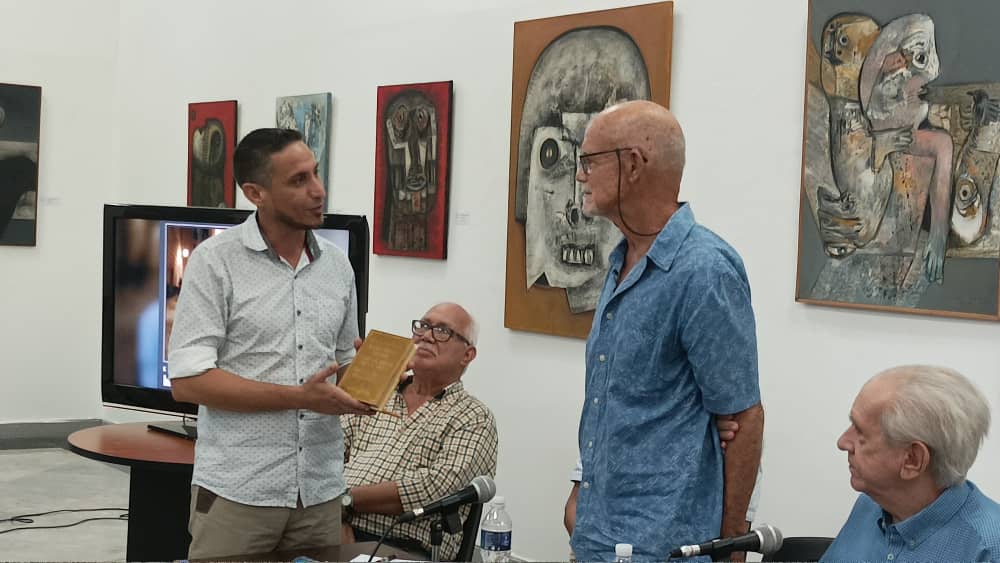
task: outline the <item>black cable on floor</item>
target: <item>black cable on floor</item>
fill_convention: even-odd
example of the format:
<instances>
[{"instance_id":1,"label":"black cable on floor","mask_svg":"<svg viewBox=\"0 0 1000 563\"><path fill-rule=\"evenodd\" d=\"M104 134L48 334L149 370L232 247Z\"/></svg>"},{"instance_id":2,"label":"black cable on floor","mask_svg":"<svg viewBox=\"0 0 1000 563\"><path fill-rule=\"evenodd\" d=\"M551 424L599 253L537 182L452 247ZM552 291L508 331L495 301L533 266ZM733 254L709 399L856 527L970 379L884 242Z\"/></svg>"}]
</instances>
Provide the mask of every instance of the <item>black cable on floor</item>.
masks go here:
<instances>
[{"instance_id":1,"label":"black cable on floor","mask_svg":"<svg viewBox=\"0 0 1000 563\"><path fill-rule=\"evenodd\" d=\"M33 517L44 516L59 513L91 512L102 511L121 511L124 512L116 517L98 517L85 519L69 524L49 526L26 526L4 530L0 530L0 534L21 530L38 529L52 529L72 527L87 522L101 520L127 520L128 516L127 509L114 507L108 508L80 509L63 509L37 513L20 515L0 520L0 522L15 522L23 524L29 524L34 523Z\"/></svg>"}]
</instances>

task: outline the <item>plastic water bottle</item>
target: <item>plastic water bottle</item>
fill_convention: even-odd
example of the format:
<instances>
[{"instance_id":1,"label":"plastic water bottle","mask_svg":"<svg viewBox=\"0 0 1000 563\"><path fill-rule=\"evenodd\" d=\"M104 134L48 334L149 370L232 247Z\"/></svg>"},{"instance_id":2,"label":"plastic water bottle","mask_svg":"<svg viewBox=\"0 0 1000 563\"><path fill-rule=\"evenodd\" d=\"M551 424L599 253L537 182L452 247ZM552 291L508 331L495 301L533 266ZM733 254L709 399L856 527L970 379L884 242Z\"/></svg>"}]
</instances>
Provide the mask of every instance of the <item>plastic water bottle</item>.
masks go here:
<instances>
[{"instance_id":1,"label":"plastic water bottle","mask_svg":"<svg viewBox=\"0 0 1000 563\"><path fill-rule=\"evenodd\" d=\"M615 563L631 563L633 547L631 544L623 543L619 543L615 545L615 552L616 554Z\"/></svg>"},{"instance_id":2,"label":"plastic water bottle","mask_svg":"<svg viewBox=\"0 0 1000 563\"><path fill-rule=\"evenodd\" d=\"M510 562L511 547L512 521L505 509L505 500L503 496L495 496L492 504L481 524L481 555L484 563L506 563Z\"/></svg>"}]
</instances>

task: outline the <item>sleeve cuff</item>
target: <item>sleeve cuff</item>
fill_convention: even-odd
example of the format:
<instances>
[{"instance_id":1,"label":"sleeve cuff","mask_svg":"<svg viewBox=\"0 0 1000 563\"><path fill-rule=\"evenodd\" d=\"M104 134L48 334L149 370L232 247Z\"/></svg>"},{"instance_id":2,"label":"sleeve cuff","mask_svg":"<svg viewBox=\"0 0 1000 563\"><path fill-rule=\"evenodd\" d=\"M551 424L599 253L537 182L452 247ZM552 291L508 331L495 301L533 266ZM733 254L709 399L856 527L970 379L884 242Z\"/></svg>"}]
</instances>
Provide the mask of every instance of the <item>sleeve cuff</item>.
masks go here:
<instances>
[{"instance_id":1,"label":"sleeve cuff","mask_svg":"<svg viewBox=\"0 0 1000 563\"><path fill-rule=\"evenodd\" d=\"M210 369L217 368L217 349L200 345L172 351L168 357L168 375L169 379L188 377L199 375Z\"/></svg>"}]
</instances>

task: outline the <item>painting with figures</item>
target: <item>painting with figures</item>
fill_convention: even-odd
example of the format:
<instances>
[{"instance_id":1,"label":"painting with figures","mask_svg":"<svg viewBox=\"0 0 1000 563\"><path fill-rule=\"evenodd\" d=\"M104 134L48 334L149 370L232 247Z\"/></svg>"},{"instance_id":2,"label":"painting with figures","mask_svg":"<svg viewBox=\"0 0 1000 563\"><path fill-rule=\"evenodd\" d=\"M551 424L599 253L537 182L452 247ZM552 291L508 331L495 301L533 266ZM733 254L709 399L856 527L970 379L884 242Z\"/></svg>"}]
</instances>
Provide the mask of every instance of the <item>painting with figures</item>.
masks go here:
<instances>
[{"instance_id":1,"label":"painting with figures","mask_svg":"<svg viewBox=\"0 0 1000 563\"><path fill-rule=\"evenodd\" d=\"M991 23L1000 15L1000 4L975 0L894 0L875 3L852 0L811 0L808 31L797 291L796 300L807 303L998 320L998 291L1000 275L1000 236L997 164L1000 159L1000 60L995 55L1000 43Z\"/></svg>"}]
</instances>

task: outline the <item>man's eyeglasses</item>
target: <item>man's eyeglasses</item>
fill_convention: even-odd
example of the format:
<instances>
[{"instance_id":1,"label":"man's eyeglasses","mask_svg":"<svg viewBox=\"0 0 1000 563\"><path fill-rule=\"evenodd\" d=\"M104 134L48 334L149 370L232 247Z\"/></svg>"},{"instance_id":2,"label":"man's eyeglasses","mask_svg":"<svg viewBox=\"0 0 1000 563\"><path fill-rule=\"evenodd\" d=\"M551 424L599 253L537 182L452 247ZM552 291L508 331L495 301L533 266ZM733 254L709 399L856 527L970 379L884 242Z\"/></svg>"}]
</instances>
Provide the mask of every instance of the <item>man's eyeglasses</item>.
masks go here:
<instances>
[{"instance_id":1,"label":"man's eyeglasses","mask_svg":"<svg viewBox=\"0 0 1000 563\"><path fill-rule=\"evenodd\" d=\"M589 153L580 153L578 156L579 166L586 176L587 175L591 174L593 166L592 158L599 156L613 153L618 155L623 151L633 150L634 147L621 147L617 148Z\"/></svg>"},{"instance_id":2,"label":"man's eyeglasses","mask_svg":"<svg viewBox=\"0 0 1000 563\"><path fill-rule=\"evenodd\" d=\"M449 340L454 336L469 346L473 345L468 339L452 329L443 325L433 325L423 320L413 320L411 326L413 334L420 336L424 335L429 330L431 330L433 339L438 342L445 342Z\"/></svg>"}]
</instances>

